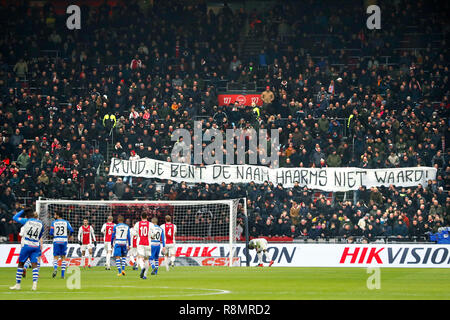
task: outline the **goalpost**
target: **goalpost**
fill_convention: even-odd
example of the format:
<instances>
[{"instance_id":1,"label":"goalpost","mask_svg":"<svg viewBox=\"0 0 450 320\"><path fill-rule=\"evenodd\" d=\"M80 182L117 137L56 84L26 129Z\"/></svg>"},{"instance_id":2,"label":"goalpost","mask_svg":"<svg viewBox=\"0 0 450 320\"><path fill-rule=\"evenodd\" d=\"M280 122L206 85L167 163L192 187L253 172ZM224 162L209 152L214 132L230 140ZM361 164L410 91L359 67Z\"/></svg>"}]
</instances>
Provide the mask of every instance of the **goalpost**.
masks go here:
<instances>
[{"instance_id":1,"label":"goalpost","mask_svg":"<svg viewBox=\"0 0 450 320\"><path fill-rule=\"evenodd\" d=\"M49 230L56 211L60 216L70 222L75 232L74 238L85 217L94 228L97 242L103 242L102 226L106 221L108 216L113 216L115 222L118 215L122 215L127 223L131 228L139 220L142 212L146 212L149 219L156 216L160 225L164 223L165 215L171 215L173 224L177 225L177 232L176 243L227 243L229 247L229 266L231 266L235 253L236 243L243 238L248 242L247 211L245 198L225 200L194 200L190 201L178 200L157 201L135 200L128 201L112 200L99 201L79 200L40 199L36 200L36 210L41 220L44 224L44 241L50 241ZM239 230L241 234L237 230L238 225L242 225Z\"/></svg>"}]
</instances>

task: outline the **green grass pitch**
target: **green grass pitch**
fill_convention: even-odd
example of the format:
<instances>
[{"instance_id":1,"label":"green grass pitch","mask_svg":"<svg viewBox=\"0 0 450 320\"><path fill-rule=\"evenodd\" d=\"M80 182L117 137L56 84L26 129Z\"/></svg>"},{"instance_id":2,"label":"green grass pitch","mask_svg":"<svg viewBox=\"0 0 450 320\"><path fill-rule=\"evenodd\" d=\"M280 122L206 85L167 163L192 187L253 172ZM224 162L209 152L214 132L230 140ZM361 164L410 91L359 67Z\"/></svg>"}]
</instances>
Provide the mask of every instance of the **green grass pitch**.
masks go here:
<instances>
[{"instance_id":1,"label":"green grass pitch","mask_svg":"<svg viewBox=\"0 0 450 320\"><path fill-rule=\"evenodd\" d=\"M176 267L167 272L163 266L157 276L149 276L147 280L139 279L139 272L127 267L126 276L118 277L113 267L109 272L102 267L94 267L90 269L80 269L80 289L68 289L66 283L73 274L67 274L65 279L61 279L59 275L55 278L51 277L52 267L43 267L40 271L37 291L31 291L31 269L22 281L22 288L19 292L8 289L15 283L15 268L0 268L0 300L33 299L95 300L102 299L112 300L129 299L194 300L198 299L205 300L215 299L222 300L306 300L310 299L319 300L331 299L336 300L417 299L446 300L450 299L450 269L434 269L380 268L380 289L368 289L367 284L368 279L372 274L368 273L366 268L304 268L282 267L261 268L255 267Z\"/></svg>"}]
</instances>

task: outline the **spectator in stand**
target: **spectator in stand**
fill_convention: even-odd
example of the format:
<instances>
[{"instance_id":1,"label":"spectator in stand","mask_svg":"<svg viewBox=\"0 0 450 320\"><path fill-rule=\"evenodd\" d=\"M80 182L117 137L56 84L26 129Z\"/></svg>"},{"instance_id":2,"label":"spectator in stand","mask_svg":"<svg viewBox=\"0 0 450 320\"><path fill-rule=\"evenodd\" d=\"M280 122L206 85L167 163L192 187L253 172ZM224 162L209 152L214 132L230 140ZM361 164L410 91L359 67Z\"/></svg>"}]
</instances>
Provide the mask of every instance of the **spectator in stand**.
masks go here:
<instances>
[{"instance_id":1,"label":"spectator in stand","mask_svg":"<svg viewBox=\"0 0 450 320\"><path fill-rule=\"evenodd\" d=\"M275 98L274 93L270 90L270 86L266 86L266 90L261 93L261 99L263 103L262 108L263 112L266 114L270 114L273 112L272 105L273 102Z\"/></svg>"},{"instance_id":2,"label":"spectator in stand","mask_svg":"<svg viewBox=\"0 0 450 320\"><path fill-rule=\"evenodd\" d=\"M137 53L134 58L132 60L130 64L130 68L133 72L134 71L143 67L142 61L139 59L139 55Z\"/></svg>"}]
</instances>

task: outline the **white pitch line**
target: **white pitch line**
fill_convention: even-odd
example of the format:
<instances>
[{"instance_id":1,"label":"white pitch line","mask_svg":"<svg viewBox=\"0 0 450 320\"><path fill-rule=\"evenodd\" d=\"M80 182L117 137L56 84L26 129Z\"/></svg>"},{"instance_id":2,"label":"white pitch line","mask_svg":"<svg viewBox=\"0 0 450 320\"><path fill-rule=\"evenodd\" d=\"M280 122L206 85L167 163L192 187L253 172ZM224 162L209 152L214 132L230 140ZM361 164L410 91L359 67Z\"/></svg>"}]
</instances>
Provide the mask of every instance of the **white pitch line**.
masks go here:
<instances>
[{"instance_id":1,"label":"white pitch line","mask_svg":"<svg viewBox=\"0 0 450 320\"><path fill-rule=\"evenodd\" d=\"M161 289L167 289L188 290L213 291L215 292L201 293L185 294L181 294L183 296L196 296L217 295L228 294L232 292L228 290L219 289L207 288L202 288L170 287L166 287L168 286L160 287L162 286L157 287L153 286L149 287L133 286L119 286L107 285L103 287L118 288L129 288L150 289L158 288ZM180 294L173 294L171 295L162 295L142 296L138 296L141 297L149 298L158 297L171 297L180 296ZM107 297L110 299L113 297Z\"/></svg>"},{"instance_id":2,"label":"white pitch line","mask_svg":"<svg viewBox=\"0 0 450 320\"><path fill-rule=\"evenodd\" d=\"M232 292L228 290L218 289L200 288L186 288L184 289L195 290L212 290L217 291L212 293L197 294L183 295L186 296L205 295L214 295L229 294Z\"/></svg>"},{"instance_id":3,"label":"white pitch line","mask_svg":"<svg viewBox=\"0 0 450 320\"><path fill-rule=\"evenodd\" d=\"M153 286L146 287L140 286L122 285L105 285L101 287L118 288L134 288L145 289L160 288L165 289L169 289L172 287L162 286L157 286L159 287Z\"/></svg>"},{"instance_id":4,"label":"white pitch line","mask_svg":"<svg viewBox=\"0 0 450 320\"><path fill-rule=\"evenodd\" d=\"M39 289L36 291L29 291L29 289L23 289L19 290L14 290L4 292L0 292L0 294L15 294L19 293L21 294L25 293L30 294L44 294L42 293L49 294L53 294L58 293L56 294L65 293L86 293L90 293L88 292L76 291L62 292L44 291L39 291Z\"/></svg>"},{"instance_id":5,"label":"white pitch line","mask_svg":"<svg viewBox=\"0 0 450 320\"><path fill-rule=\"evenodd\" d=\"M145 296L139 295L135 297L139 299L162 298L167 298L178 297L183 296L181 297L199 296L216 295L227 294L231 293L231 291L219 289L213 289L193 288L185 288L183 289L204 290L217 290L220 292L204 293L185 294L167 295L147 295ZM105 299L123 299L123 296L101 296Z\"/></svg>"},{"instance_id":6,"label":"white pitch line","mask_svg":"<svg viewBox=\"0 0 450 320\"><path fill-rule=\"evenodd\" d=\"M135 297L142 298L155 298L162 297L166 298L184 296L182 297L197 296L220 295L225 294L229 294L232 292L228 290L209 288L185 288L161 286L157 287L153 286L149 287L133 286L122 286L106 285L102 287L117 288L128 288L151 289L156 289L154 288L163 289L191 290L208 291L214 291L212 292L201 293L183 294L176 294L154 295L148 295L144 296L138 295ZM64 293L69 293L67 294L76 293L90 293L90 292L74 290L75 291L52 292L54 291L25 291L20 290L16 291L12 291L0 292L0 294L14 294L18 293L39 294ZM101 296L105 299L112 299L123 298L123 296ZM7 286L6 284L1 286Z\"/></svg>"}]
</instances>

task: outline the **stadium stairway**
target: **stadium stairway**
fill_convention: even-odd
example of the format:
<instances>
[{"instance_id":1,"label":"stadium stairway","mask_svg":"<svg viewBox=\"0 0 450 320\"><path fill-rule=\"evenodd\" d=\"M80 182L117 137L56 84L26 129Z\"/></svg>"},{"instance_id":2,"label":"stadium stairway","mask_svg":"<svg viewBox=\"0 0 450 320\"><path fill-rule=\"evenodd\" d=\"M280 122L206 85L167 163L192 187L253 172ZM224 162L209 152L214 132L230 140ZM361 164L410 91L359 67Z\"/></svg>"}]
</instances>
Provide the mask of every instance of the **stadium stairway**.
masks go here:
<instances>
[{"instance_id":1,"label":"stadium stairway","mask_svg":"<svg viewBox=\"0 0 450 320\"><path fill-rule=\"evenodd\" d=\"M243 61L251 61L255 62L257 61L257 57L263 47L263 40L259 38L257 38L251 35L249 35L241 39L241 56Z\"/></svg>"},{"instance_id":2,"label":"stadium stairway","mask_svg":"<svg viewBox=\"0 0 450 320\"><path fill-rule=\"evenodd\" d=\"M106 156L105 158L107 163L109 163L113 155L113 153L114 147L112 143L108 141L107 144L106 152Z\"/></svg>"},{"instance_id":3,"label":"stadium stairway","mask_svg":"<svg viewBox=\"0 0 450 320\"><path fill-rule=\"evenodd\" d=\"M240 35L239 48L239 52L241 61L246 62L250 61L257 62L257 57L261 50L264 46L264 34L256 35L251 32L250 22L249 17ZM249 0L251 1L246 1L244 7L247 12L255 12L259 13L271 8L275 5L276 1L270 0Z\"/></svg>"}]
</instances>

